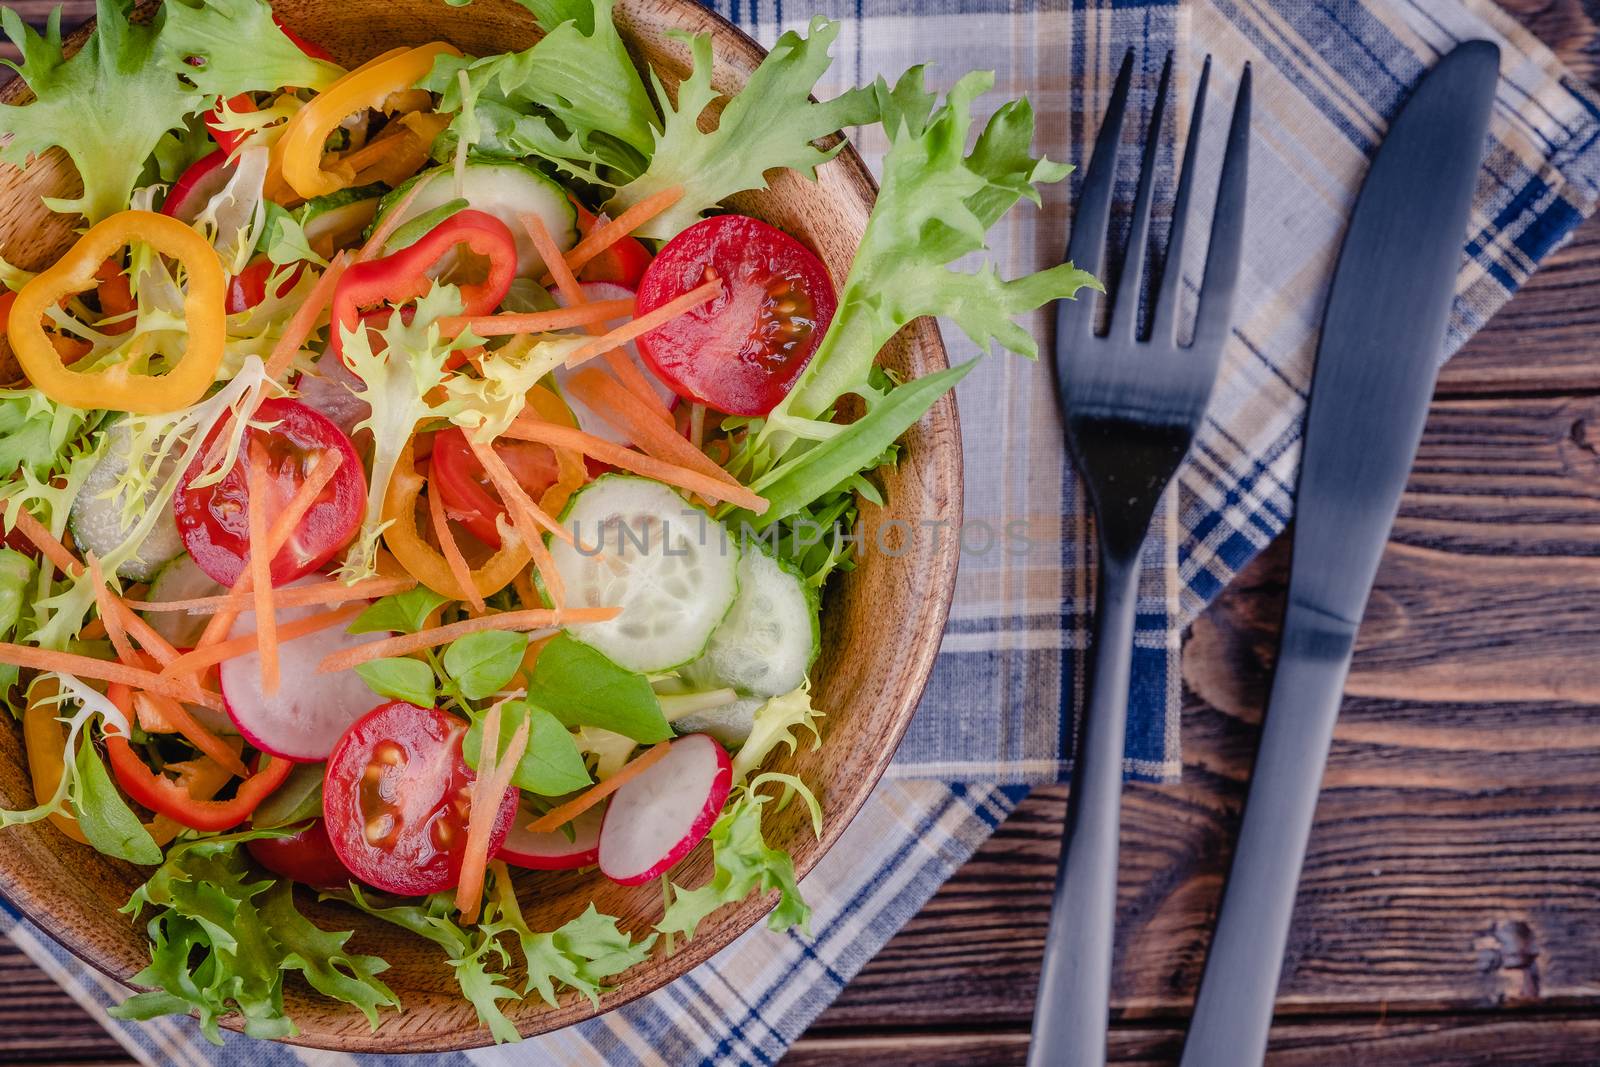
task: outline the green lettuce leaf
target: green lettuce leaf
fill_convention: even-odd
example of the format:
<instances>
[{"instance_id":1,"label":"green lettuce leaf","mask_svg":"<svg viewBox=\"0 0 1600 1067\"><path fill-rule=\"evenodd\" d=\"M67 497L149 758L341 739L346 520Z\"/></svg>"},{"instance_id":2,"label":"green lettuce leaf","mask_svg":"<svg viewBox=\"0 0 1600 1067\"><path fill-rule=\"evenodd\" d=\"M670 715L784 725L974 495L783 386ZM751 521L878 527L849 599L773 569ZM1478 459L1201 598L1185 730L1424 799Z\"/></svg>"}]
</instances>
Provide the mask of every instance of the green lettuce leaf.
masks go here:
<instances>
[{"instance_id":1,"label":"green lettuce leaf","mask_svg":"<svg viewBox=\"0 0 1600 1067\"><path fill-rule=\"evenodd\" d=\"M503 705L499 744L502 753L525 717L530 720L530 731L526 749L513 775L512 784L528 792L542 796L560 796L592 785L592 780L573 735L550 712L516 699ZM479 753L482 742L483 712L474 710L471 714L472 724L463 742L463 753L468 766L477 771Z\"/></svg>"},{"instance_id":2,"label":"green lettuce leaf","mask_svg":"<svg viewBox=\"0 0 1600 1067\"><path fill-rule=\"evenodd\" d=\"M226 98L248 91L272 91L287 87L322 90L346 73L339 65L308 56L276 25L270 4L262 0L166 0L166 21L159 38L160 58L166 69L187 79L208 96Z\"/></svg>"},{"instance_id":3,"label":"green lettuce leaf","mask_svg":"<svg viewBox=\"0 0 1600 1067\"><path fill-rule=\"evenodd\" d=\"M359 1008L376 1029L379 1008L400 1006L393 992L376 976L389 966L381 958L349 954L344 947L352 933L334 933L317 928L294 907L291 884L260 876L251 868L239 846L248 840L285 835L285 830L253 830L177 843L170 850L165 861L122 909L135 917L150 908L151 964L132 979L133 984L156 987L111 1009L117 1018L141 1020L169 1014L197 1014L207 1039L220 1045L219 1019L235 1010L243 1016L247 1035L270 1038L290 1037L298 1031L283 1010L283 974L298 971L316 991Z\"/></svg>"},{"instance_id":4,"label":"green lettuce leaf","mask_svg":"<svg viewBox=\"0 0 1600 1067\"><path fill-rule=\"evenodd\" d=\"M787 167L813 178L816 167L841 151L843 141L830 148L819 148L814 142L875 118L878 106L871 90L855 90L821 104L810 100L810 94L831 63L828 51L839 30L839 24L820 17L813 20L807 37L791 31L782 35L739 93L727 103L711 133L700 130L700 117L721 95L712 87L713 61L709 35L669 34L689 44L694 69L677 87L676 105L667 111L663 128L656 135L647 171L621 188L605 208L613 216L650 196L675 186L683 188L683 197L640 229L638 236L667 240L700 219L701 213L737 192L766 187L765 172ZM652 70L655 95L662 102L671 98Z\"/></svg>"},{"instance_id":5,"label":"green lettuce leaf","mask_svg":"<svg viewBox=\"0 0 1600 1067\"><path fill-rule=\"evenodd\" d=\"M756 792L763 783L778 782L804 798L812 814L814 831L821 836L821 810L812 794L799 780L787 775L765 774L738 791L707 834L712 844L714 873L710 883L690 891L671 884L664 916L655 928L663 934L692 936L700 921L724 905L740 901L753 892L763 894L776 890L779 894L778 903L768 918L768 928L779 932L797 926L809 934L810 910L800 894L792 859L785 850L767 845L760 824L765 806L775 798Z\"/></svg>"},{"instance_id":6,"label":"green lettuce leaf","mask_svg":"<svg viewBox=\"0 0 1600 1067\"><path fill-rule=\"evenodd\" d=\"M792 754L800 743L794 731L802 729L811 731L813 751L822 745L817 721L825 714L813 708L810 697L810 686L808 681L792 692L768 699L755 713L750 734L732 760L732 777L736 784L742 782L757 770L778 745L786 744Z\"/></svg>"},{"instance_id":7,"label":"green lettuce leaf","mask_svg":"<svg viewBox=\"0 0 1600 1067\"><path fill-rule=\"evenodd\" d=\"M167 132L182 128L187 114L203 107L207 99L199 90L185 85L157 59L164 8L149 25L132 24L120 0L96 0L96 30L76 55L65 57L61 41L59 8L52 12L43 37L29 27L13 7L0 8L0 25L22 54L21 66L5 61L28 85L37 98L27 105L0 105L0 127L12 136L0 151L0 159L20 167L52 147L60 147L73 161L83 181L83 194L78 199L46 198L45 203L53 211L82 213L91 224L125 208L147 162Z\"/></svg>"}]
</instances>

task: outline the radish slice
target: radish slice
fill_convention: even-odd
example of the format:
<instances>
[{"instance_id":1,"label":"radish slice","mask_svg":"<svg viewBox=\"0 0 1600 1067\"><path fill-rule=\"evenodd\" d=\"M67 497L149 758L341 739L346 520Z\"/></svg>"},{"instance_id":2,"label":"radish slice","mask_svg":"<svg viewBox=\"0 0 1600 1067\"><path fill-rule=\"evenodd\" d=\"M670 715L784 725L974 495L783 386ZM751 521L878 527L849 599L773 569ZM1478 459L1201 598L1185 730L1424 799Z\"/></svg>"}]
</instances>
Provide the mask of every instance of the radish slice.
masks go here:
<instances>
[{"instance_id":1,"label":"radish slice","mask_svg":"<svg viewBox=\"0 0 1600 1067\"><path fill-rule=\"evenodd\" d=\"M632 443L608 422L565 391L565 385L568 378L580 368L568 368L563 364L558 366L553 373L563 398L584 432L622 446L627 446ZM628 359L636 365L669 410L678 403L678 397L643 360L634 344L630 342L623 347ZM580 286L589 302L634 298L634 291L623 286L607 282L584 282ZM610 330L629 321L625 318L605 322L605 330ZM565 307L565 303L557 293L555 299Z\"/></svg>"},{"instance_id":2,"label":"radish slice","mask_svg":"<svg viewBox=\"0 0 1600 1067\"><path fill-rule=\"evenodd\" d=\"M219 668L220 687L227 712L248 742L264 752L302 763L326 760L346 728L373 707L376 696L354 669L325 674L316 673L324 656L390 636L382 632L353 635L336 626L278 644L282 687L270 698L261 691L259 653L252 652L224 661ZM276 613L279 625L328 610L319 605L280 608ZM230 639L255 632L254 612L242 612L229 631ZM321 574L312 574L288 584L284 588L327 581Z\"/></svg>"},{"instance_id":3,"label":"radish slice","mask_svg":"<svg viewBox=\"0 0 1600 1067\"><path fill-rule=\"evenodd\" d=\"M533 833L526 827L536 816L525 809L520 810L511 830L496 857L516 866L539 870L556 870L591 866L597 862L599 837L604 815L604 805L597 805L580 814L571 824L573 838L560 831Z\"/></svg>"},{"instance_id":4,"label":"radish slice","mask_svg":"<svg viewBox=\"0 0 1600 1067\"><path fill-rule=\"evenodd\" d=\"M620 885L639 885L660 876L688 854L705 837L724 806L731 787L731 761L722 746L705 734L691 734L673 741L667 755L621 786L610 800L599 837L598 862L601 872Z\"/></svg>"}]
</instances>

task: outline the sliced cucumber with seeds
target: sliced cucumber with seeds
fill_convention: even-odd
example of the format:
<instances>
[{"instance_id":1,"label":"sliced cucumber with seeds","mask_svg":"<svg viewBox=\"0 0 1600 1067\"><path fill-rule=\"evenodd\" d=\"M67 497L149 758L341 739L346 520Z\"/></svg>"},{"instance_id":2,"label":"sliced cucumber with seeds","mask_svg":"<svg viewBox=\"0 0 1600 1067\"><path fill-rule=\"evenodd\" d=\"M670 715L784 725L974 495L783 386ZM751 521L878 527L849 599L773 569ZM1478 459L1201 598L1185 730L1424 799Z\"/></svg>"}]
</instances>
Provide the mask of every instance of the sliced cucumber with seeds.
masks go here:
<instances>
[{"instance_id":1,"label":"sliced cucumber with seeds","mask_svg":"<svg viewBox=\"0 0 1600 1067\"><path fill-rule=\"evenodd\" d=\"M748 740L753 729L755 715L768 701L763 697L748 697L708 710L695 712L675 719L671 725L677 734L707 733L730 749L736 749Z\"/></svg>"},{"instance_id":2,"label":"sliced cucumber with seeds","mask_svg":"<svg viewBox=\"0 0 1600 1067\"><path fill-rule=\"evenodd\" d=\"M204 573L187 553L183 552L162 567L151 582L148 599L153 602L187 600L224 594L227 590ZM165 611L148 613L146 618L150 626L175 646L181 648L192 648L210 620L210 616Z\"/></svg>"},{"instance_id":3,"label":"sliced cucumber with seeds","mask_svg":"<svg viewBox=\"0 0 1600 1067\"><path fill-rule=\"evenodd\" d=\"M628 669L644 672L667 671L700 657L736 598L739 552L721 524L662 483L630 475L605 475L574 496L563 516L563 525L574 535L574 545L552 537L550 548L570 606L620 606L621 614L609 621L568 626L570 633Z\"/></svg>"},{"instance_id":4,"label":"sliced cucumber with seeds","mask_svg":"<svg viewBox=\"0 0 1600 1067\"><path fill-rule=\"evenodd\" d=\"M538 215L561 250L570 249L577 241L577 214L563 187L538 171L513 161L469 161L463 169L463 179L458 189L453 168L445 167L429 170L394 189L381 202L375 224L383 219L418 183L423 183L399 220L402 224L461 196L471 208L500 218L515 236L518 252L518 275L535 277L543 273L545 265L521 221L522 214Z\"/></svg>"},{"instance_id":5,"label":"sliced cucumber with seeds","mask_svg":"<svg viewBox=\"0 0 1600 1067\"><path fill-rule=\"evenodd\" d=\"M817 593L794 566L771 556L758 544L745 546L738 568L739 594L725 619L712 636L704 656L684 670L684 676L698 685L732 687L742 695L766 698L788 693L801 685L821 646Z\"/></svg>"},{"instance_id":6,"label":"sliced cucumber with seeds","mask_svg":"<svg viewBox=\"0 0 1600 1067\"><path fill-rule=\"evenodd\" d=\"M105 452L86 478L71 510L69 522L75 543L81 551L89 551L103 558L120 548L144 517L146 507L125 508L126 493L117 492L118 481L128 469L131 434L125 421L119 420L108 428ZM169 501L132 558L117 569L119 576L140 581L148 580L169 560L184 551ZM154 496L156 486L170 476L180 457L180 449L174 449L155 476L145 504Z\"/></svg>"}]
</instances>

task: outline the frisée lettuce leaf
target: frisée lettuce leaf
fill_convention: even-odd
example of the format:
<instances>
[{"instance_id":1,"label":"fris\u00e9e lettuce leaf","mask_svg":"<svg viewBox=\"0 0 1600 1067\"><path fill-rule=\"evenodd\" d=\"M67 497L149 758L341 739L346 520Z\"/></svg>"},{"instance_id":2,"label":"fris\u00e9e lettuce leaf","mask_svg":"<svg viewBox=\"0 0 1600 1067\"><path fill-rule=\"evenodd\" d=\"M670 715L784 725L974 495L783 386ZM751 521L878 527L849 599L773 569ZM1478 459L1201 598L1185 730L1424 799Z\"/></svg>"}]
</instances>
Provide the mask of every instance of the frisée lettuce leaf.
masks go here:
<instances>
[{"instance_id":1,"label":"fris\u00e9e lettuce leaf","mask_svg":"<svg viewBox=\"0 0 1600 1067\"><path fill-rule=\"evenodd\" d=\"M325 88L345 73L337 64L308 56L280 29L266 0L168 0L164 5L166 20L159 39L162 62L169 71L183 76L208 96L229 97L246 91L272 91L288 86L318 90Z\"/></svg>"}]
</instances>

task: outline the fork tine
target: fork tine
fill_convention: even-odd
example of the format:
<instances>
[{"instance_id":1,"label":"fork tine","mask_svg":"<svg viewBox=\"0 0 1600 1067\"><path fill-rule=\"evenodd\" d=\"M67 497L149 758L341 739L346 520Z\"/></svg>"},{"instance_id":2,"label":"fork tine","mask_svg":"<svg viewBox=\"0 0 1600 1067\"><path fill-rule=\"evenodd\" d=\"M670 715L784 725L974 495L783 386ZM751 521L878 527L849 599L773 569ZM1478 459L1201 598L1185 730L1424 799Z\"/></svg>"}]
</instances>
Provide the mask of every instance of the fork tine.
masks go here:
<instances>
[{"instance_id":1,"label":"fork tine","mask_svg":"<svg viewBox=\"0 0 1600 1067\"><path fill-rule=\"evenodd\" d=\"M1252 69L1246 64L1241 77L1222 167L1204 278L1201 289L1193 345L1203 351L1219 352L1229 328L1240 265L1247 194L1248 154L1252 88Z\"/></svg>"},{"instance_id":2,"label":"fork tine","mask_svg":"<svg viewBox=\"0 0 1600 1067\"><path fill-rule=\"evenodd\" d=\"M1207 55L1201 72L1179 179L1171 231L1159 291L1154 308L1151 335L1153 341L1174 345L1177 340L1178 312L1181 301L1181 286L1185 232L1189 216L1189 203L1200 144L1212 58Z\"/></svg>"},{"instance_id":3,"label":"fork tine","mask_svg":"<svg viewBox=\"0 0 1600 1067\"><path fill-rule=\"evenodd\" d=\"M1131 78L1133 52L1130 48L1124 57L1102 125L1098 133L1074 217L1067 252L1069 261L1096 276L1101 274L1107 230L1115 183L1117 155ZM1057 333L1063 336L1070 331L1085 334L1092 333L1095 303L1091 293L1085 299L1059 301L1057 307Z\"/></svg>"},{"instance_id":4,"label":"fork tine","mask_svg":"<svg viewBox=\"0 0 1600 1067\"><path fill-rule=\"evenodd\" d=\"M1148 242L1155 173L1158 168L1157 157L1172 74L1173 55L1169 52L1163 65L1157 96L1151 115L1149 130L1144 147L1125 257L1114 299L1113 314L1108 336L1136 339Z\"/></svg>"}]
</instances>

